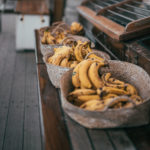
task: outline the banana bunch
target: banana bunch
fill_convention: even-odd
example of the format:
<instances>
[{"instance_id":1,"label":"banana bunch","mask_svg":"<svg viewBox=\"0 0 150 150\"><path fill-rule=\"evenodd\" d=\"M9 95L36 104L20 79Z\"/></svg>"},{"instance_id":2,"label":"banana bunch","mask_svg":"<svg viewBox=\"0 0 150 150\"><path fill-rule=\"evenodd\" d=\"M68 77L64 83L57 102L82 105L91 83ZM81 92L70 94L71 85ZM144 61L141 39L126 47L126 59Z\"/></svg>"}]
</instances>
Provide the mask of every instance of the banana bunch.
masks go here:
<instances>
[{"instance_id":1,"label":"banana bunch","mask_svg":"<svg viewBox=\"0 0 150 150\"><path fill-rule=\"evenodd\" d=\"M92 51L90 47L90 43L89 42L85 42L77 41L76 44L71 47L69 46L63 46L56 48L54 48L54 55L48 58L48 63L55 64L53 65L58 65L63 67L67 67L74 68L79 62L83 61L88 53ZM91 59L97 60L99 62L104 62L104 59L94 54L90 54L92 55L87 56Z\"/></svg>"},{"instance_id":2,"label":"banana bunch","mask_svg":"<svg viewBox=\"0 0 150 150\"><path fill-rule=\"evenodd\" d=\"M48 44L52 45L57 44L61 44L61 43L66 36L67 35L63 32L58 32L58 31L54 34L53 34L48 31L44 31L43 38L42 36L41 43L44 44Z\"/></svg>"},{"instance_id":3,"label":"banana bunch","mask_svg":"<svg viewBox=\"0 0 150 150\"><path fill-rule=\"evenodd\" d=\"M50 32L46 31L44 31L44 34L41 40L41 43L44 44L49 44L54 45L55 44L55 40L54 36L52 36Z\"/></svg>"},{"instance_id":4,"label":"banana bunch","mask_svg":"<svg viewBox=\"0 0 150 150\"><path fill-rule=\"evenodd\" d=\"M74 34L74 35L79 33L83 31L83 27L80 23L76 22L73 22L70 27L71 33Z\"/></svg>"},{"instance_id":5,"label":"banana bunch","mask_svg":"<svg viewBox=\"0 0 150 150\"><path fill-rule=\"evenodd\" d=\"M61 44L61 43L65 37L67 37L68 34L73 34L75 35L84 31L83 28L84 27L80 24L76 22L74 22L70 25L72 26L70 26L67 24L63 22L55 22L57 23L53 23L51 27L43 29L40 30L45 33L43 35L41 41L42 44L50 44L52 45L57 44Z\"/></svg>"},{"instance_id":6,"label":"banana bunch","mask_svg":"<svg viewBox=\"0 0 150 150\"><path fill-rule=\"evenodd\" d=\"M109 107L109 108L113 109L124 108L128 108L133 106L134 105L138 105L142 103L143 102L142 98L138 95L137 89L132 85L130 84L112 77L111 73L105 73L101 75L99 74L100 68L107 66L108 64L105 62L95 58L89 58L79 63L74 69L72 73L72 83L75 89L71 92L69 94L67 98L69 102L73 103L75 105L79 106L80 108L92 111L102 111Z\"/></svg>"}]
</instances>

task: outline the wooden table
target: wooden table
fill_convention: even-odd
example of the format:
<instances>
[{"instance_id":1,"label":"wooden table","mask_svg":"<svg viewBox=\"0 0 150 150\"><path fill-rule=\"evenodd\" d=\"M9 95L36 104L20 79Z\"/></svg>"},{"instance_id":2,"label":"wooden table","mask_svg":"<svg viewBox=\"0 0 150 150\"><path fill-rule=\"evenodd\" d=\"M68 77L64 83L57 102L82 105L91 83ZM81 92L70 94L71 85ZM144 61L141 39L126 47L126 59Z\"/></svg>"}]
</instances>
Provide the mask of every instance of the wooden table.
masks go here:
<instances>
[{"instance_id":1,"label":"wooden table","mask_svg":"<svg viewBox=\"0 0 150 150\"><path fill-rule=\"evenodd\" d=\"M68 117L64 112L61 107L60 96L60 90L55 88L51 83L48 77L45 64L44 64L40 50L40 44L38 31L35 32L36 40L36 49L35 53L36 55L37 69L39 88L39 101L41 105L41 115L43 118L42 122L44 131L46 150L138 150L150 150L150 125L140 127L124 129L107 129L103 130L99 129L88 129L83 127Z\"/></svg>"}]
</instances>

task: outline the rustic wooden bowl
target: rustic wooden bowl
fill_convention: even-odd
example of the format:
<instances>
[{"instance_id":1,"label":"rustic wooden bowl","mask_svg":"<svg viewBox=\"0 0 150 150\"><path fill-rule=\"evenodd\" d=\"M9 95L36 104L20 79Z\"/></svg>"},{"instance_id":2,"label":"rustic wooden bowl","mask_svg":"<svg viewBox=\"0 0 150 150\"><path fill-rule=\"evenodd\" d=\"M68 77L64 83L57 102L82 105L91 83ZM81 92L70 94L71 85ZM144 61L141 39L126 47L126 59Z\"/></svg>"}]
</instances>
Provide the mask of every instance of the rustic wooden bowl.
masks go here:
<instances>
[{"instance_id":1,"label":"rustic wooden bowl","mask_svg":"<svg viewBox=\"0 0 150 150\"><path fill-rule=\"evenodd\" d=\"M72 80L71 78L72 74L72 70L70 70L63 75L61 79L61 96L62 106L65 112L74 120L85 127L92 128L112 128L138 126L148 124L149 122L150 116L149 118L150 112L150 78L148 74L140 67L130 63L118 61L109 60L109 67L105 68L103 68L100 70L102 73L111 72L113 76L119 79L132 84L133 85L138 89L139 93L140 96L144 99L144 103L138 105L131 108L113 109L108 109L100 112L96 111L88 111L80 108L70 103L67 99L68 94L73 90Z\"/></svg>"},{"instance_id":2,"label":"rustic wooden bowl","mask_svg":"<svg viewBox=\"0 0 150 150\"><path fill-rule=\"evenodd\" d=\"M49 75L49 79L50 79L52 83L56 88L60 88L60 80L62 75L66 72L72 68L58 66L51 64L50 65L47 61L48 57L52 56L52 55L55 53L51 52L47 54L43 57L43 59L46 65L48 74ZM100 56L107 60L110 59L109 55L104 52L100 51L92 51L98 56Z\"/></svg>"}]
</instances>

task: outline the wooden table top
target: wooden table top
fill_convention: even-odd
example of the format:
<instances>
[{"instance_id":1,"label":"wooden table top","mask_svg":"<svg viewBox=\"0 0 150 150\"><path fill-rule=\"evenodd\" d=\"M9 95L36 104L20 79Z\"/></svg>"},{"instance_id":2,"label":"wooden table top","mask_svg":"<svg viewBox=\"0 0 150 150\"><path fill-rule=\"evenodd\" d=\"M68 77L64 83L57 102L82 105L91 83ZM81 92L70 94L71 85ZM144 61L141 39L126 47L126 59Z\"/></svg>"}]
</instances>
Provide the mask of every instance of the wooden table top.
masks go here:
<instances>
[{"instance_id":1,"label":"wooden table top","mask_svg":"<svg viewBox=\"0 0 150 150\"><path fill-rule=\"evenodd\" d=\"M39 35L36 30L36 51L35 51L37 63L37 68L39 87L39 97L41 105L43 120L44 124L45 136L46 150L138 150L150 150L150 125L139 127L134 128L112 129L91 129L85 128L74 121L69 117L65 114L61 107L60 90L55 88L51 83L48 76L45 64L42 60L42 56L40 50L40 46Z\"/></svg>"},{"instance_id":2,"label":"wooden table top","mask_svg":"<svg viewBox=\"0 0 150 150\"><path fill-rule=\"evenodd\" d=\"M40 0L39 2L39 0L35 1L36 0L29 0L31 1L27 0L23 0L21 1L17 1L16 7L16 11L17 13L26 14L42 15L49 15L49 11L45 1L44 0Z\"/></svg>"}]
</instances>

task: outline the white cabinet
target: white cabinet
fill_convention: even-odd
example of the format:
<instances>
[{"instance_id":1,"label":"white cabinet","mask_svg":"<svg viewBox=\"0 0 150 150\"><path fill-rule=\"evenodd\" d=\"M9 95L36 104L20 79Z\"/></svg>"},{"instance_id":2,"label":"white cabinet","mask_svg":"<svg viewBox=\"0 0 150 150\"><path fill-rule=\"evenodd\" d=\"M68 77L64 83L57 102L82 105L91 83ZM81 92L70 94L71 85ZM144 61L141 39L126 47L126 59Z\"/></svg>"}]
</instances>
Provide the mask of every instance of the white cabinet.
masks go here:
<instances>
[{"instance_id":1,"label":"white cabinet","mask_svg":"<svg viewBox=\"0 0 150 150\"><path fill-rule=\"evenodd\" d=\"M38 29L44 26L48 26L50 21L50 20L49 16L32 15L17 15L16 18L16 50L23 50L34 49L34 40L35 42L34 37L35 39L34 30L37 29Z\"/></svg>"}]
</instances>

